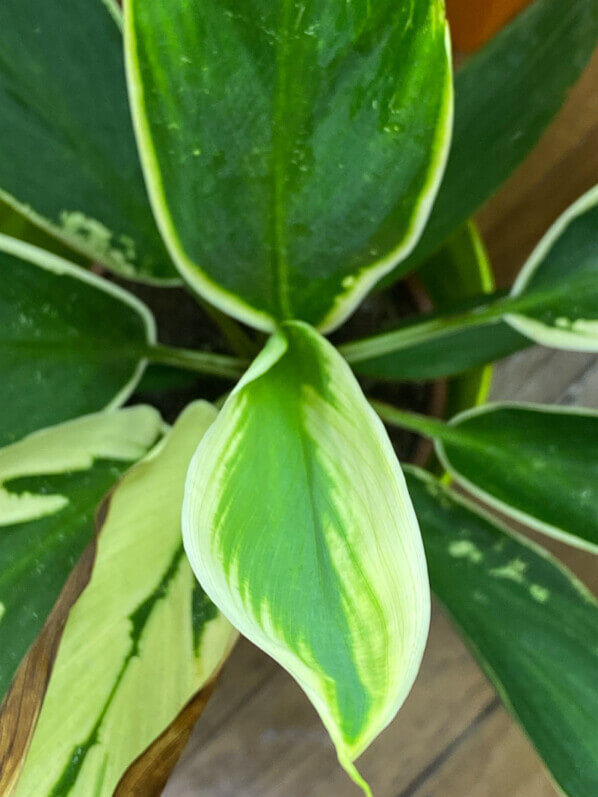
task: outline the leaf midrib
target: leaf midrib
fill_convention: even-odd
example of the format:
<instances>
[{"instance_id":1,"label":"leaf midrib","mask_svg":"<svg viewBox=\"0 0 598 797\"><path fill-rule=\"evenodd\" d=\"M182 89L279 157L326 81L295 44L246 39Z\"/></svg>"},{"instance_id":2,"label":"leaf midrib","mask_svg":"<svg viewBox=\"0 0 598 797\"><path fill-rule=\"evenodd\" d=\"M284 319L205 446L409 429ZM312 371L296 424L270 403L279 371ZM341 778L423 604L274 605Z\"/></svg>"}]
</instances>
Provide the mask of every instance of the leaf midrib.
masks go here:
<instances>
[{"instance_id":1,"label":"leaf midrib","mask_svg":"<svg viewBox=\"0 0 598 797\"><path fill-rule=\"evenodd\" d=\"M286 166L284 140L285 136L284 125L289 97L288 86L289 35L292 0L284 0L281 4L276 47L276 89L274 99L272 137L272 177L273 185L272 208L274 248L273 246L273 287L280 314L283 319L292 317L289 299L289 271L288 250L285 231L286 205Z\"/></svg>"}]
</instances>

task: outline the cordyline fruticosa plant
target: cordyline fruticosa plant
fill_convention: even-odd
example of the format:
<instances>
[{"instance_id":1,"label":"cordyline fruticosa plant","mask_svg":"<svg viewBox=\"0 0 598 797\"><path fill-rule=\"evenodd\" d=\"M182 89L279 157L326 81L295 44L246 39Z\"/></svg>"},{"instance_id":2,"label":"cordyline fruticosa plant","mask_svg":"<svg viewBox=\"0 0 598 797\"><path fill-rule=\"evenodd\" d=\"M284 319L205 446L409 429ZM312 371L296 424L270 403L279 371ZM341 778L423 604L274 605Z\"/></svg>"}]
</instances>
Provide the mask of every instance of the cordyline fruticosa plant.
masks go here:
<instances>
[{"instance_id":1,"label":"cordyline fruticosa plant","mask_svg":"<svg viewBox=\"0 0 598 797\"><path fill-rule=\"evenodd\" d=\"M546 552L507 529L451 488L451 478L506 516L592 552L598 550L598 415L590 411L525 405L461 406L449 423L366 398L354 373L369 380L428 380L462 374L534 342L563 349L598 352L598 190L588 192L555 224L525 265L510 293L492 293L483 247L469 218L531 149L581 72L598 38L598 4L593 0L538 0L452 77L449 37L442 0L125 0L123 13L113 0L3 0L0 4L0 186L5 202L77 253L128 280L185 286L215 314L238 352L195 351L160 345L148 307L112 281L21 240L0 236L0 446L0 782L2 795L156 794L239 631L289 670L316 708L350 777L369 793L353 762L395 716L416 677L429 630L430 585L566 795L598 795L598 609L594 597ZM342 324L367 294L417 269L436 302L436 312L334 347L324 336ZM227 394L218 407L197 400L168 429L152 406L119 408L131 396L148 361L218 375ZM445 473L400 466L381 420L433 438Z\"/></svg>"}]
</instances>

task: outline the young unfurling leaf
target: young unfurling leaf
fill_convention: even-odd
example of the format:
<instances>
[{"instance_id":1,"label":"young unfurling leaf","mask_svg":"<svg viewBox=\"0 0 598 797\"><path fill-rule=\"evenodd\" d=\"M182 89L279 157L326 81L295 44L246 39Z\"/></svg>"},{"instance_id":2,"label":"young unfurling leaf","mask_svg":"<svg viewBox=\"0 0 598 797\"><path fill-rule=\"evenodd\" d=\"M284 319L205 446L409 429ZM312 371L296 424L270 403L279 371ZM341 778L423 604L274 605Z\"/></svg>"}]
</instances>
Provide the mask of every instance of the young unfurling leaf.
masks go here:
<instances>
[{"instance_id":1,"label":"young unfurling leaf","mask_svg":"<svg viewBox=\"0 0 598 797\"><path fill-rule=\"evenodd\" d=\"M271 340L231 396L197 450L189 471L183 508L184 544L197 577L210 598L242 633L277 660L298 681L318 711L337 748L340 761L352 777L367 789L351 763L393 718L405 698L417 673L427 636L429 616L429 588L421 538L405 482L388 437L343 359L315 330L297 321L285 324Z\"/></svg>"}]
</instances>

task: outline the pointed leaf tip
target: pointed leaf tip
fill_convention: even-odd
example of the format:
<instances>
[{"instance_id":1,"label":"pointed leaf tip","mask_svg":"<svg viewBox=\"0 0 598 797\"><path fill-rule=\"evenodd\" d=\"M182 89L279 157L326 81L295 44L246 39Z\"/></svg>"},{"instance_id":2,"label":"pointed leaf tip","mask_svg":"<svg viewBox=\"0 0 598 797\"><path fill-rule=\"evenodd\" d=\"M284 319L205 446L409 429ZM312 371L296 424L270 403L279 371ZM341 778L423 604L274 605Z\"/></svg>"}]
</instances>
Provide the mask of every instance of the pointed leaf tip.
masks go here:
<instances>
[{"instance_id":1,"label":"pointed leaf tip","mask_svg":"<svg viewBox=\"0 0 598 797\"><path fill-rule=\"evenodd\" d=\"M183 511L184 543L194 571L209 597L242 633L286 668L302 687L320 715L337 748L340 761L356 783L370 793L351 763L394 717L408 693L418 671L428 632L430 604L426 564L418 525L399 465L383 426L366 401L352 373L335 349L308 325L296 322L282 325L230 397L195 454L188 474Z\"/></svg>"}]
</instances>

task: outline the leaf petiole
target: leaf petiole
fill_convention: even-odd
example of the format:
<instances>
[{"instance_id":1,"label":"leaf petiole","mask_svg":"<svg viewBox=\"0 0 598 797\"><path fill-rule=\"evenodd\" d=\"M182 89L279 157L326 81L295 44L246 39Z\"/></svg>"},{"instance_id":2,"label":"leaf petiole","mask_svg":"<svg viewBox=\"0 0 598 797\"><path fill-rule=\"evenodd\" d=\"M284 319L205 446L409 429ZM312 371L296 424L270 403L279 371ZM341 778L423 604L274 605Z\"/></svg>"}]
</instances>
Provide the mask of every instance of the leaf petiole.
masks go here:
<instances>
[{"instance_id":1,"label":"leaf petiole","mask_svg":"<svg viewBox=\"0 0 598 797\"><path fill-rule=\"evenodd\" d=\"M233 380L238 379L246 369L249 363L243 359L220 354L167 346L160 344L156 344L147 348L146 353L147 358L153 363L181 368Z\"/></svg>"}]
</instances>

